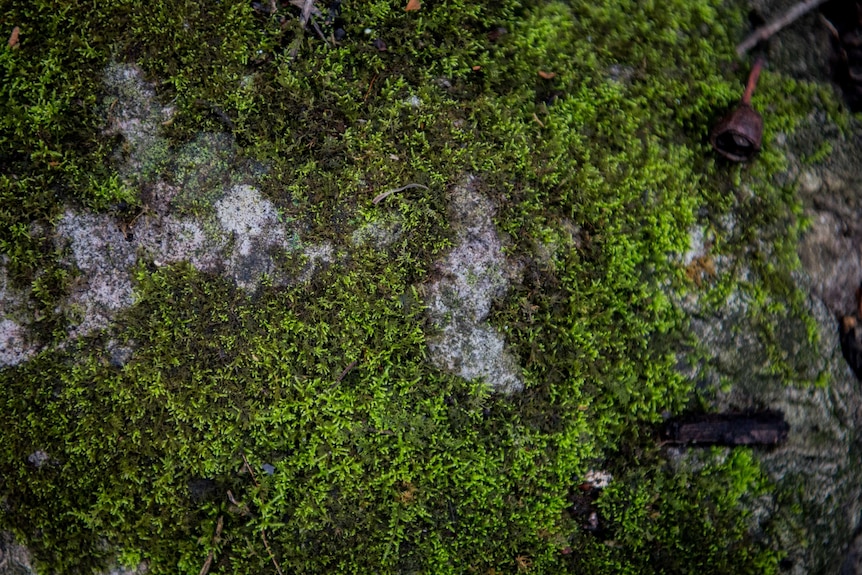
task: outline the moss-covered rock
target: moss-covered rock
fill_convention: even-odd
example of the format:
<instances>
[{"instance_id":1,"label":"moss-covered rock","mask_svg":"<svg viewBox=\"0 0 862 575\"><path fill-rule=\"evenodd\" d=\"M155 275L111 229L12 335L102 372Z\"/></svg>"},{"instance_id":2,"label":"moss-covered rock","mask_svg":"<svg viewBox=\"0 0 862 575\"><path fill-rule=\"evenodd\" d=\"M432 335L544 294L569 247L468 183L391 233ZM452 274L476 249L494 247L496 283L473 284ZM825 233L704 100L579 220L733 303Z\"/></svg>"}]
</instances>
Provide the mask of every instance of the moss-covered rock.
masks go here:
<instances>
[{"instance_id":1,"label":"moss-covered rock","mask_svg":"<svg viewBox=\"0 0 862 575\"><path fill-rule=\"evenodd\" d=\"M410 12L388 0L319 4L307 30L292 3L123 1L104 6L67 2L9 2L0 9L0 23L21 28L19 45L0 49L0 107L0 249L3 255L3 336L16 350L0 354L3 433L0 445L0 525L28 546L42 570L71 573L119 562L155 573L257 573L267 570L301 573L433 572L770 573L786 552L744 504L769 495L772 487L750 451L706 453L692 468L673 467L657 440L656 423L689 404L697 385L678 366L714 367L723 357L696 343L689 316L716 312L740 297L739 322L752 326L764 369L778 382L808 386L815 377L792 360L816 349L818 332L792 275L801 213L778 136L789 133L814 106L835 102L825 88L766 70L754 105L769 108L763 153L747 167L716 162L704 142L711 122L738 98L743 70L732 64L733 42L743 32L742 6L717 2L430 2ZM587 471L609 469L615 479L587 502L577 498ZM780 332L788 317L806 335L792 354Z\"/></svg>"}]
</instances>

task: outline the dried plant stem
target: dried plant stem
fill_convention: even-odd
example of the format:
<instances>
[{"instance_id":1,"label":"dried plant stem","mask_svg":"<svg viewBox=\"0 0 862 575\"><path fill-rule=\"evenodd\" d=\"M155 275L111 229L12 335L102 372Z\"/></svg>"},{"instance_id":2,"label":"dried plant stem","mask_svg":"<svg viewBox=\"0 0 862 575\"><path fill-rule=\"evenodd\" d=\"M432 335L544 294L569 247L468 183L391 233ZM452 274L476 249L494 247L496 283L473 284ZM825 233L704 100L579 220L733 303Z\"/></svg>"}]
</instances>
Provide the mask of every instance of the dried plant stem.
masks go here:
<instances>
[{"instance_id":1,"label":"dried plant stem","mask_svg":"<svg viewBox=\"0 0 862 575\"><path fill-rule=\"evenodd\" d=\"M255 486L259 488L259 484L257 481L254 473L244 453L245 452L241 452L241 456L244 462L245 467L249 473Z\"/></svg>"},{"instance_id":2,"label":"dried plant stem","mask_svg":"<svg viewBox=\"0 0 862 575\"><path fill-rule=\"evenodd\" d=\"M214 551L210 550L207 558L199 574L200 575L207 575L212 563L214 556ZM223 528L223 523L224 517L220 515L218 518L214 537L213 538L213 545L216 544L221 533Z\"/></svg>"},{"instance_id":3,"label":"dried plant stem","mask_svg":"<svg viewBox=\"0 0 862 575\"><path fill-rule=\"evenodd\" d=\"M827 1L825 0L805 0L796 4L781 15L756 30L743 41L736 48L737 55L741 57L760 42L767 39L805 14Z\"/></svg>"},{"instance_id":4,"label":"dried plant stem","mask_svg":"<svg viewBox=\"0 0 862 575\"><path fill-rule=\"evenodd\" d=\"M301 27L305 28L309 20L314 9L314 0L305 0L301 8L300 23Z\"/></svg>"},{"instance_id":5,"label":"dried plant stem","mask_svg":"<svg viewBox=\"0 0 862 575\"><path fill-rule=\"evenodd\" d=\"M742 103L746 105L750 105L751 101L759 76L764 64L764 60L758 57L755 62L750 72L745 91L742 98Z\"/></svg>"},{"instance_id":6,"label":"dried plant stem","mask_svg":"<svg viewBox=\"0 0 862 575\"><path fill-rule=\"evenodd\" d=\"M358 363L358 360L354 360L348 364L337 378L336 382L341 382L348 373L355 368Z\"/></svg>"},{"instance_id":7,"label":"dried plant stem","mask_svg":"<svg viewBox=\"0 0 862 575\"><path fill-rule=\"evenodd\" d=\"M278 575L284 575L270 547L265 534L265 528L261 528L261 537L267 551L277 571ZM243 451L240 451L241 455L244 462L244 466L250 474L255 486L259 487L259 483L257 481L250 465ZM238 506L238 504L230 491L228 491L229 498L233 504Z\"/></svg>"},{"instance_id":8,"label":"dried plant stem","mask_svg":"<svg viewBox=\"0 0 862 575\"><path fill-rule=\"evenodd\" d=\"M282 571L272 552L265 535L265 529L261 528L261 536L265 546L274 565L278 574L279 575L283 575Z\"/></svg>"},{"instance_id":9,"label":"dried plant stem","mask_svg":"<svg viewBox=\"0 0 862 575\"><path fill-rule=\"evenodd\" d=\"M408 189L415 188L419 188L427 190L428 187L420 184L412 183L401 187L389 190L378 195L372 200L373 205L378 203L390 195Z\"/></svg>"}]
</instances>

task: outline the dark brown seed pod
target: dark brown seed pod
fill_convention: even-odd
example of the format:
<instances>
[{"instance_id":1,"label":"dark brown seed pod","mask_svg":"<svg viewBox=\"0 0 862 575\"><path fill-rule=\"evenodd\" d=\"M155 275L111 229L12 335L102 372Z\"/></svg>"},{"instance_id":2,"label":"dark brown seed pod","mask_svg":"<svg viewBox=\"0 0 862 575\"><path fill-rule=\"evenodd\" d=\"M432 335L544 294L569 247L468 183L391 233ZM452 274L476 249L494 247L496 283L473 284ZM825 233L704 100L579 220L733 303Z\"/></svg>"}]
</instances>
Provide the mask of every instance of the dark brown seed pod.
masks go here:
<instances>
[{"instance_id":1,"label":"dark brown seed pod","mask_svg":"<svg viewBox=\"0 0 862 575\"><path fill-rule=\"evenodd\" d=\"M760 150L762 140L763 120L759 113L753 109L750 102L763 64L762 60L758 58L752 68L741 103L729 114L720 120L713 129L710 136L710 142L716 152L732 161L740 162L748 160Z\"/></svg>"}]
</instances>

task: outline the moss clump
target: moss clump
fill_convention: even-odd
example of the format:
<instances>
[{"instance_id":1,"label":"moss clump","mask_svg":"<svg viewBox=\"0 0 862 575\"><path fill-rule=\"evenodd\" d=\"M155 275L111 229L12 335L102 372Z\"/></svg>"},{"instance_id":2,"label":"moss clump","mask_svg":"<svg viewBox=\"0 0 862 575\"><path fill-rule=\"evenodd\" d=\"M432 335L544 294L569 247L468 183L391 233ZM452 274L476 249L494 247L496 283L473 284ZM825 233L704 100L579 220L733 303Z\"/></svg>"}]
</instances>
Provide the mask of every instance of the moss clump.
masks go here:
<instances>
[{"instance_id":1,"label":"moss clump","mask_svg":"<svg viewBox=\"0 0 862 575\"><path fill-rule=\"evenodd\" d=\"M598 513L610 519L603 534L605 540L600 542L593 537L583 543L572 562L579 568L610 574L635 573L694 573L719 574L728 572L757 574L777 572L781 554L759 550L750 531L749 518L736 512L740 500L751 501L768 491L769 487L751 453L745 450L728 451L716 449L697 466L698 471L676 472L666 469L657 469L648 464L610 485L600 497L597 505ZM696 492L700 497L696 501L685 493ZM686 552L695 547L701 547L695 556ZM763 526L757 526L758 536L763 537ZM697 459L697 453L688 455L686 459Z\"/></svg>"},{"instance_id":2,"label":"moss clump","mask_svg":"<svg viewBox=\"0 0 862 575\"><path fill-rule=\"evenodd\" d=\"M103 67L113 60L135 59L157 84L158 98L177 107L163 134L180 158L159 177L187 186L179 209L205 212L243 159L259 163L255 182L308 242L330 242L336 256L306 282L244 294L228 281L181 264L158 269L142 260L135 273L137 303L108 329L0 372L0 401L4 414L0 490L6 497L0 523L28 544L46 570L76 573L100 564L119 549L123 562L148 561L150 573L198 572L212 553L210 572L260 573L276 562L290 572L558 572L576 567L586 572L644 568L656 557L665 572L695 572L714 559L728 572L776 571L773 551L745 536L736 503L760 478L751 459L739 454L691 479L663 471L661 458L640 456L653 441L651 424L686 403L692 385L674 370L687 324L673 297L695 288L679 261L697 218L715 221L740 209L740 226L725 234L729 253L746 249L754 228L796 227L792 188L773 185L782 160L768 151L752 169L713 165L703 142L709 122L738 96L737 80L722 71L742 19L720 2L450 2L409 13L383 0L344 4L337 22L348 36L335 45L298 29L296 9L282 5L274 16L237 1L208 4L122 0L103 10L67 2L61 17L39 2L8 2L0 21L22 26L21 48L0 51L6 76L22 80L0 87L0 101L16 112L0 121L4 157L2 249L18 282L40 284L44 307L63 294L63 273L48 237L33 237L31 221L53 222L65 202L121 212L121 201L145 203L104 163L115 143L104 141L94 109ZM492 397L482 381L467 382L434 368L427 358L427 323L418 286L452 241L446 191L468 172L479 174L482 192L498 207L496 226L511 237L510 256L525 263L524 280L493 308L489 319L521 361L525 392ZM612 454L619 482L598 501L620 547L591 540L570 512L570 491L591 465ZM762 295L763 311L791 293L792 246L770 235L754 252L747 290ZM222 163L207 173L189 146L202 133L231 132ZM396 222L400 232L382 244L348 245L355 229ZM810 105L811 90L773 91L782 120ZM723 182L727 171L759 193L736 204ZM736 270L716 280L716 301L741 284ZM423 184L374 205L374 195L410 183ZM50 458L37 469L26 459L38 449ZM645 519L657 510L662 518L658 529ZM787 82L765 72L764 84Z\"/></svg>"}]
</instances>

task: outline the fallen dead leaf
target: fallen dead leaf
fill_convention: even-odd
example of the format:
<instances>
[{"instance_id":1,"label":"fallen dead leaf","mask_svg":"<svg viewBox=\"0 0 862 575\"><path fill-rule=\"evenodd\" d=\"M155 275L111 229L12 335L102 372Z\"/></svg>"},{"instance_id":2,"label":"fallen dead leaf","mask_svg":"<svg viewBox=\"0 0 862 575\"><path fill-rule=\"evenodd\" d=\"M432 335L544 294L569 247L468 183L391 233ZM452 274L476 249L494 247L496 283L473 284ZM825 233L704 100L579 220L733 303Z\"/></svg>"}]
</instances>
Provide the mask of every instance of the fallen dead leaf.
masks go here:
<instances>
[{"instance_id":1,"label":"fallen dead leaf","mask_svg":"<svg viewBox=\"0 0 862 575\"><path fill-rule=\"evenodd\" d=\"M548 80L554 78L557 74L553 72L548 72L540 70L537 74L542 78Z\"/></svg>"},{"instance_id":2,"label":"fallen dead leaf","mask_svg":"<svg viewBox=\"0 0 862 575\"><path fill-rule=\"evenodd\" d=\"M474 71L477 71L481 69L481 67L482 66L476 65L472 67L473 72Z\"/></svg>"},{"instance_id":3,"label":"fallen dead leaf","mask_svg":"<svg viewBox=\"0 0 862 575\"><path fill-rule=\"evenodd\" d=\"M20 29L17 25L13 29L11 34L8 40L8 47L13 49L18 47Z\"/></svg>"},{"instance_id":4,"label":"fallen dead leaf","mask_svg":"<svg viewBox=\"0 0 862 575\"><path fill-rule=\"evenodd\" d=\"M420 0L408 0L407 6L405 7L405 11L413 11L418 10L421 8L421 4Z\"/></svg>"}]
</instances>

